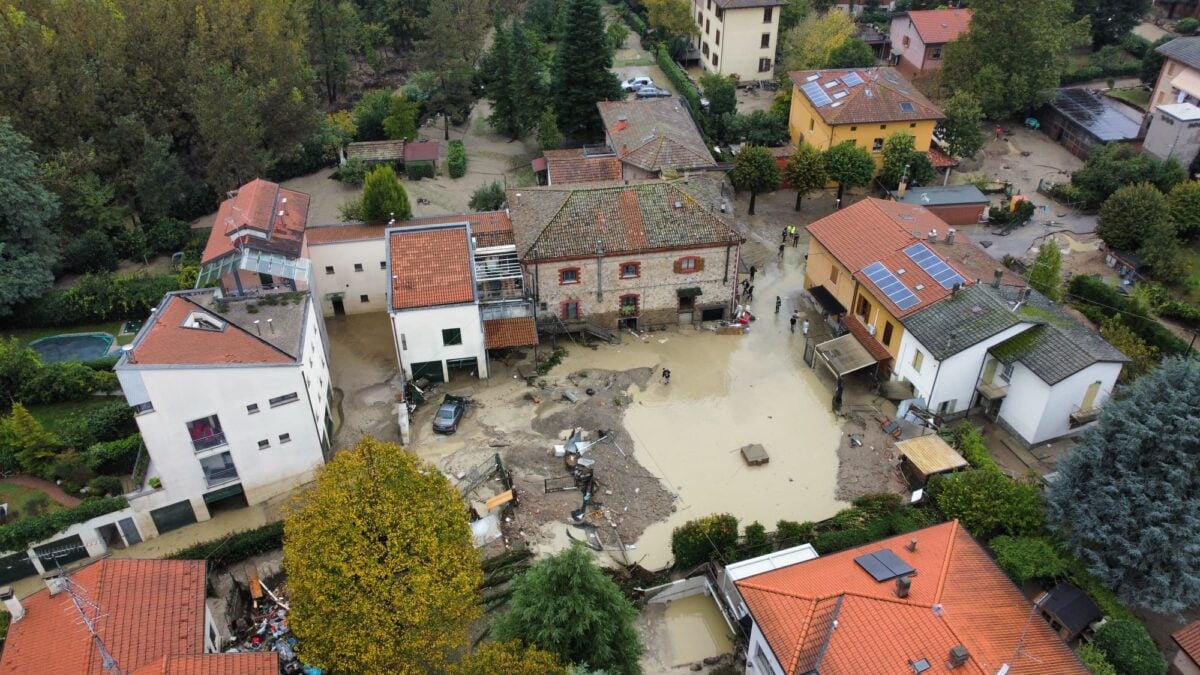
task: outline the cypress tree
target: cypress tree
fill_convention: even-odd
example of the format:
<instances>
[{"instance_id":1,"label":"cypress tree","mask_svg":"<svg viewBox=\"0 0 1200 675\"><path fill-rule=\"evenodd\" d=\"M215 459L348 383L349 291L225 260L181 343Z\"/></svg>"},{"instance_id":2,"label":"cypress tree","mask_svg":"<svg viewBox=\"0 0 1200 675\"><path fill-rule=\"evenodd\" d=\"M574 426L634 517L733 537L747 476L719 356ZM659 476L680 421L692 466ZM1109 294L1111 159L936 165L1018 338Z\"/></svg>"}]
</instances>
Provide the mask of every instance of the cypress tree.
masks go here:
<instances>
[{"instance_id":1,"label":"cypress tree","mask_svg":"<svg viewBox=\"0 0 1200 675\"><path fill-rule=\"evenodd\" d=\"M553 68L553 103L560 131L567 137L587 141L603 137L603 128L596 102L602 100L616 100L622 97L618 79L610 70L612 63L612 52L608 45L604 19L601 13L599 0L569 0L562 37L558 45Z\"/></svg>"}]
</instances>

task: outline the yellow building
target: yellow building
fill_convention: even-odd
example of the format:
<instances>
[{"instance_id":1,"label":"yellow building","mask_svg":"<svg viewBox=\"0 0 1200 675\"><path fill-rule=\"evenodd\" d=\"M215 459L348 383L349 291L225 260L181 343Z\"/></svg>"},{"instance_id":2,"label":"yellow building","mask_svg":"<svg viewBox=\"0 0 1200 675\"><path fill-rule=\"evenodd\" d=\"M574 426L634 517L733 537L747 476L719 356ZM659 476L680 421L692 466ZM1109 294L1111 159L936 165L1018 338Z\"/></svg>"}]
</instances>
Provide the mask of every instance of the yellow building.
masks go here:
<instances>
[{"instance_id":1,"label":"yellow building","mask_svg":"<svg viewBox=\"0 0 1200 675\"><path fill-rule=\"evenodd\" d=\"M794 146L806 142L824 150L848 140L872 152L879 171L883 163L882 150L885 140L894 133L904 131L914 136L914 145L917 150L929 152L935 124L944 117L940 110L919 92L892 67L789 72L793 88L789 119L789 133Z\"/></svg>"},{"instance_id":2,"label":"yellow building","mask_svg":"<svg viewBox=\"0 0 1200 675\"><path fill-rule=\"evenodd\" d=\"M698 31L693 43L705 72L734 76L741 82L771 78L778 44L779 19L786 0L692 0Z\"/></svg>"}]
</instances>

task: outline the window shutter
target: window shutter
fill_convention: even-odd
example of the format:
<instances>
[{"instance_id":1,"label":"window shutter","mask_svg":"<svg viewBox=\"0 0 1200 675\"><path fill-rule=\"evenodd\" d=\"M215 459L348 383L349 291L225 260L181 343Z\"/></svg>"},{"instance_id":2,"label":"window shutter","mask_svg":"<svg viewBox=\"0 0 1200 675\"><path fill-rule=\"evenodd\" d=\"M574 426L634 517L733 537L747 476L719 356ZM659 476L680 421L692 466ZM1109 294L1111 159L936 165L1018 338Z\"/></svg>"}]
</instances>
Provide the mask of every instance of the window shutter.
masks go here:
<instances>
[{"instance_id":1,"label":"window shutter","mask_svg":"<svg viewBox=\"0 0 1200 675\"><path fill-rule=\"evenodd\" d=\"M695 260L695 270L698 272L703 271L705 262L704 258L697 257Z\"/></svg>"},{"instance_id":2,"label":"window shutter","mask_svg":"<svg viewBox=\"0 0 1200 675\"><path fill-rule=\"evenodd\" d=\"M673 265L673 271L676 273L680 273L682 270L682 259L677 259Z\"/></svg>"}]
</instances>

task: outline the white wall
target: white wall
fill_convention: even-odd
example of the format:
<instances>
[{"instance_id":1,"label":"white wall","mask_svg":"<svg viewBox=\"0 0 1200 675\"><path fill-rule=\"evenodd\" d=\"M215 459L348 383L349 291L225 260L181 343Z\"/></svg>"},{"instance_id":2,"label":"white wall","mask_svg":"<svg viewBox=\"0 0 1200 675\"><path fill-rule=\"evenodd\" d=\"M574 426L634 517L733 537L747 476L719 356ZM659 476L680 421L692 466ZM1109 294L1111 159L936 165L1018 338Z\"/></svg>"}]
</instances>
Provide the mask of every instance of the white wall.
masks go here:
<instances>
[{"instance_id":1,"label":"white wall","mask_svg":"<svg viewBox=\"0 0 1200 675\"><path fill-rule=\"evenodd\" d=\"M757 623L754 622L747 650L747 664L746 671L747 675L785 675L785 671L780 666ZM761 665L761 661L766 661L766 669Z\"/></svg>"},{"instance_id":2,"label":"white wall","mask_svg":"<svg viewBox=\"0 0 1200 675\"><path fill-rule=\"evenodd\" d=\"M997 416L1019 436L1028 443L1036 442L1037 430L1047 406L1052 388L1024 365L1018 362L1014 364L1008 387L1008 392ZM1003 368L1003 364L999 364L998 371Z\"/></svg>"},{"instance_id":3,"label":"white wall","mask_svg":"<svg viewBox=\"0 0 1200 675\"><path fill-rule=\"evenodd\" d=\"M343 304L347 314L387 311L388 272L380 264L388 259L383 228L380 228L380 236L376 239L318 244L310 244L309 251L316 296L322 313L326 316L334 315L333 306L327 296L332 293L344 293ZM361 264L363 271L355 272L354 264ZM361 302L361 295L367 295L368 302ZM327 267L333 267L333 274L326 273Z\"/></svg>"},{"instance_id":4,"label":"white wall","mask_svg":"<svg viewBox=\"0 0 1200 675\"><path fill-rule=\"evenodd\" d=\"M1032 444L1047 441L1071 433L1077 433L1082 427L1071 429L1069 416L1080 409L1089 387L1094 382L1101 382L1095 401L1096 407L1100 407L1109 397L1123 366L1118 363L1097 363L1059 382L1050 389L1038 420L1036 430L1031 437L1025 439ZM1009 400L1021 394L1015 381L1010 386ZM1001 415L1011 424L1006 415L1006 408L1001 408Z\"/></svg>"},{"instance_id":5,"label":"white wall","mask_svg":"<svg viewBox=\"0 0 1200 675\"><path fill-rule=\"evenodd\" d=\"M473 358L478 358L478 377L487 377L487 369L483 330L478 307L473 303L430 308L396 311L391 314L395 343L399 351L401 365L407 378L412 378L411 364L432 361L442 361L444 378L449 379L446 360ZM463 344L450 346L443 345L442 329L460 328Z\"/></svg>"},{"instance_id":6,"label":"white wall","mask_svg":"<svg viewBox=\"0 0 1200 675\"><path fill-rule=\"evenodd\" d=\"M1032 323L1021 323L997 334L940 362L933 359L929 350L906 330L901 341L900 357L897 361L896 375L913 382L918 398L925 398L929 410L937 411L943 401L956 400L954 408L947 412L958 412L964 410L970 405L990 348L1032 327ZM919 348L925 355L920 374L912 369L913 352Z\"/></svg>"}]
</instances>

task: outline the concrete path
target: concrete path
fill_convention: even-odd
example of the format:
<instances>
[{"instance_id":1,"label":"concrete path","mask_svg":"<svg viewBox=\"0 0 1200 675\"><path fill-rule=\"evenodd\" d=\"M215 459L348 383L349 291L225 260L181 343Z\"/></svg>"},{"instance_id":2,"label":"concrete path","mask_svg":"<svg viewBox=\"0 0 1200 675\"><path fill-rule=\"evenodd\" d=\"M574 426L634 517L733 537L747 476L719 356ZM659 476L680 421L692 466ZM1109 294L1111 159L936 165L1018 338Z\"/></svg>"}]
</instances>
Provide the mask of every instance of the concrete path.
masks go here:
<instances>
[{"instance_id":1,"label":"concrete path","mask_svg":"<svg viewBox=\"0 0 1200 675\"><path fill-rule=\"evenodd\" d=\"M44 493L51 499L64 506L70 507L79 504L81 500L64 492L58 485L48 480L22 474L18 474L4 479L0 479L0 484L18 485L38 490Z\"/></svg>"}]
</instances>

